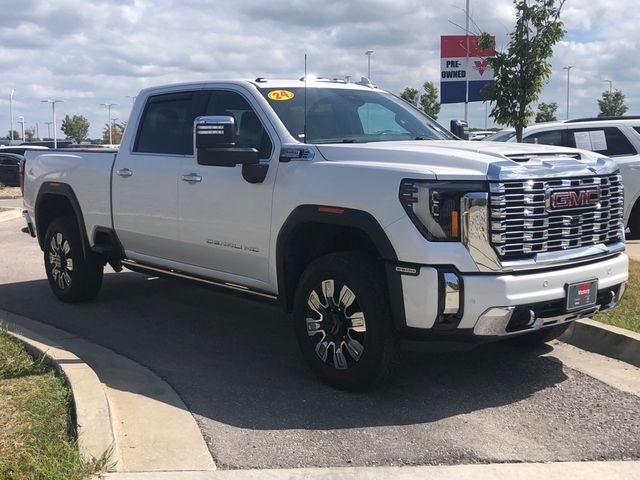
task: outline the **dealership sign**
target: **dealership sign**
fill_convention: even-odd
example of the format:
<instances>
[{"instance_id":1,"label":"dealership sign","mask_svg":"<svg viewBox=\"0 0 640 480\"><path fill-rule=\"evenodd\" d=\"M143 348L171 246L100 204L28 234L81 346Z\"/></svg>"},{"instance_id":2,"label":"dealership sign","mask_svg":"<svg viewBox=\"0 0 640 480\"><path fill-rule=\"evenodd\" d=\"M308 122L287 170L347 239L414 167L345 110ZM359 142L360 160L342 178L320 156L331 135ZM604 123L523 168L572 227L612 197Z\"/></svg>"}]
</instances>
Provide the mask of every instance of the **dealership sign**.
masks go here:
<instances>
[{"instance_id":1,"label":"dealership sign","mask_svg":"<svg viewBox=\"0 0 640 480\"><path fill-rule=\"evenodd\" d=\"M487 58L493 54L493 49L482 50L478 46L479 36L468 36L468 63L467 59L467 37L463 35L441 36L441 103L464 103L467 97L467 82L468 84L468 102L483 101L481 93L482 88L493 81L494 76L493 69L488 65Z\"/></svg>"}]
</instances>

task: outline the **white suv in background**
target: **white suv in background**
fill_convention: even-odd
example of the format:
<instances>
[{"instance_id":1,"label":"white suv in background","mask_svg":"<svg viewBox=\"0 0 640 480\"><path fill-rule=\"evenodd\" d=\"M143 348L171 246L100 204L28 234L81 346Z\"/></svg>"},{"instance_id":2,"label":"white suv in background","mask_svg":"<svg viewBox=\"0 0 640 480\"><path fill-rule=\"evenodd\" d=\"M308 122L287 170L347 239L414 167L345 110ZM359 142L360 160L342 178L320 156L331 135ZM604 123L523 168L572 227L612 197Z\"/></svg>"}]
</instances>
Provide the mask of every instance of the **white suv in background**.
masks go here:
<instances>
[{"instance_id":1,"label":"white suv in background","mask_svg":"<svg viewBox=\"0 0 640 480\"><path fill-rule=\"evenodd\" d=\"M624 218L625 224L631 231L631 238L640 238L640 116L628 116L624 117L607 117L583 118L557 122L550 122L533 125L526 128L523 135L523 142L530 143L564 146L597 152L612 158L619 166L623 178L625 210ZM511 129L502 131L485 140L494 141L516 142L515 132Z\"/></svg>"}]
</instances>

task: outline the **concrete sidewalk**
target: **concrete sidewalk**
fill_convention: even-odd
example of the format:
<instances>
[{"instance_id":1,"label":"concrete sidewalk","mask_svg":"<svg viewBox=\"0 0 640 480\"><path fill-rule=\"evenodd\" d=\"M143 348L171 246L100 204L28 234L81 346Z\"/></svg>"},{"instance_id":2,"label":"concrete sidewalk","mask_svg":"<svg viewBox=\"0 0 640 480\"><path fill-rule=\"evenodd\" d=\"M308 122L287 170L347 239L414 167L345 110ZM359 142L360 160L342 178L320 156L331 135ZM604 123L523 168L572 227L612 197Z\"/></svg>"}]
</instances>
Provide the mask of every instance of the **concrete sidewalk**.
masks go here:
<instances>
[{"instance_id":1,"label":"concrete sidewalk","mask_svg":"<svg viewBox=\"0 0 640 480\"><path fill-rule=\"evenodd\" d=\"M392 467L315 468L280 470L242 470L207 472L183 472L145 473L109 474L104 477L109 480L300 480L304 479L315 480L412 480L417 479L440 480L503 480L507 479L528 480L630 480L640 478L640 462L577 462L555 463L522 463L479 465Z\"/></svg>"},{"instance_id":2,"label":"concrete sidewalk","mask_svg":"<svg viewBox=\"0 0 640 480\"><path fill-rule=\"evenodd\" d=\"M12 198L8 198L0 197L0 207L9 208L18 208L22 209L23 205L23 199L22 197Z\"/></svg>"},{"instance_id":3,"label":"concrete sidewalk","mask_svg":"<svg viewBox=\"0 0 640 480\"><path fill-rule=\"evenodd\" d=\"M118 472L148 471L152 478L158 471L209 471L215 469L215 464L193 416L176 392L167 383L145 367L101 346L67 332L24 317L0 310L0 324L30 348L47 354L65 375L72 389L77 418L80 451L87 456L97 457L110 450L113 467Z\"/></svg>"}]
</instances>

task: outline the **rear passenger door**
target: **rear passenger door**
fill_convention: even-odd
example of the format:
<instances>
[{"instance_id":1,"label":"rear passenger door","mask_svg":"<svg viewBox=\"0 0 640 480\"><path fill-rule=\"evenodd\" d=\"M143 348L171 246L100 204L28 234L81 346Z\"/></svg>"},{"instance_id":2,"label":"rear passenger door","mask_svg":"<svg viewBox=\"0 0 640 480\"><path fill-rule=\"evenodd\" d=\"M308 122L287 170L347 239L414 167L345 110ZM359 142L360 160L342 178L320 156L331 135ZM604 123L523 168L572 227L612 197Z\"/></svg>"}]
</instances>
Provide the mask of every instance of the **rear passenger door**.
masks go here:
<instances>
[{"instance_id":1,"label":"rear passenger door","mask_svg":"<svg viewBox=\"0 0 640 480\"><path fill-rule=\"evenodd\" d=\"M204 91L184 91L184 92L154 95L149 97L144 109L133 145L123 145L117 155L112 174L112 199L114 227L128 257L134 260L165 266L178 257L178 193L179 175L183 159L192 156L192 126L195 117L202 114L200 110L206 103Z\"/></svg>"}]
</instances>

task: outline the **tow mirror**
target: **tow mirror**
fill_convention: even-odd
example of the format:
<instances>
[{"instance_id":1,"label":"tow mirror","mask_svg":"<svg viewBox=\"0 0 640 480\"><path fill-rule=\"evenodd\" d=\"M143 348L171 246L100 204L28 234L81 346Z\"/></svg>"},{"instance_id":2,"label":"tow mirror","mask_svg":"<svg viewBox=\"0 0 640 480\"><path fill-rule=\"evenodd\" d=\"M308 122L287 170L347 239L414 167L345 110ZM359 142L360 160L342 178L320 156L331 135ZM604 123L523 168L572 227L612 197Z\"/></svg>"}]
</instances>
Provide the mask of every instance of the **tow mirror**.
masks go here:
<instances>
[{"instance_id":1,"label":"tow mirror","mask_svg":"<svg viewBox=\"0 0 640 480\"><path fill-rule=\"evenodd\" d=\"M222 166L251 165L259 163L259 156L256 148L240 148L235 145L236 133L235 119L231 116L202 116L194 119L194 154L198 164L212 166Z\"/></svg>"},{"instance_id":2,"label":"tow mirror","mask_svg":"<svg viewBox=\"0 0 640 480\"><path fill-rule=\"evenodd\" d=\"M468 123L463 120L451 120L450 125L450 131L457 137L463 140L469 140L469 132Z\"/></svg>"}]
</instances>

